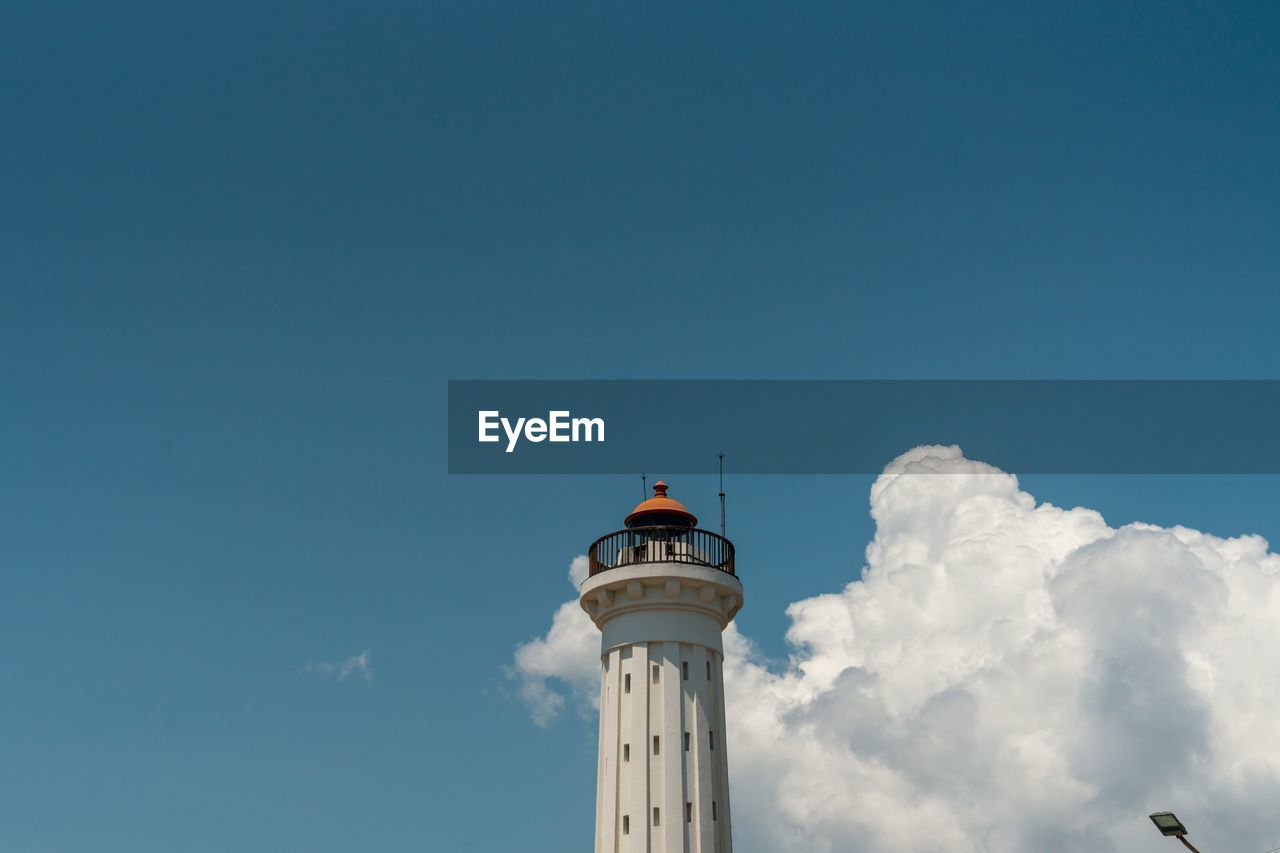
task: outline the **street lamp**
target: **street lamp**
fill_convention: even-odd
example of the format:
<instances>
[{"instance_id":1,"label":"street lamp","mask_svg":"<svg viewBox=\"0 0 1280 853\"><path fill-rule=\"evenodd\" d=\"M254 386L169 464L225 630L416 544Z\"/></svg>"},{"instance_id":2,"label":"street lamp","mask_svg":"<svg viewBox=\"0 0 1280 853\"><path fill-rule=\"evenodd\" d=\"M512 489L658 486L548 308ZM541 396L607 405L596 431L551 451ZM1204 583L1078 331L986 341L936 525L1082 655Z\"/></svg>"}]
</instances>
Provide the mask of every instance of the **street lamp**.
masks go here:
<instances>
[{"instance_id":1,"label":"street lamp","mask_svg":"<svg viewBox=\"0 0 1280 853\"><path fill-rule=\"evenodd\" d=\"M1195 853L1200 853L1186 838L1187 829L1172 812L1161 812L1150 815L1150 818L1163 835L1177 837L1182 844Z\"/></svg>"}]
</instances>

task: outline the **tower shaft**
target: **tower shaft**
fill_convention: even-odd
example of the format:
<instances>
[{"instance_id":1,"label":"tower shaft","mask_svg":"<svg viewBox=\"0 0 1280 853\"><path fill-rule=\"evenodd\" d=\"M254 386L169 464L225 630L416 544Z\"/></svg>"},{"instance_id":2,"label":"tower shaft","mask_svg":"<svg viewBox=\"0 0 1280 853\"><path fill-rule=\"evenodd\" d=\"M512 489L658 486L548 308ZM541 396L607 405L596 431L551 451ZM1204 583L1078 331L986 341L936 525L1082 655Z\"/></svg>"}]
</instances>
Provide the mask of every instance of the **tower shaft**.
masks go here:
<instances>
[{"instance_id":1,"label":"tower shaft","mask_svg":"<svg viewBox=\"0 0 1280 853\"><path fill-rule=\"evenodd\" d=\"M626 563L599 570L582 584L581 603L602 631L602 665L595 852L603 853L732 853L732 844L721 632L742 605L742 588L735 575L723 569L664 560Z\"/></svg>"}]
</instances>

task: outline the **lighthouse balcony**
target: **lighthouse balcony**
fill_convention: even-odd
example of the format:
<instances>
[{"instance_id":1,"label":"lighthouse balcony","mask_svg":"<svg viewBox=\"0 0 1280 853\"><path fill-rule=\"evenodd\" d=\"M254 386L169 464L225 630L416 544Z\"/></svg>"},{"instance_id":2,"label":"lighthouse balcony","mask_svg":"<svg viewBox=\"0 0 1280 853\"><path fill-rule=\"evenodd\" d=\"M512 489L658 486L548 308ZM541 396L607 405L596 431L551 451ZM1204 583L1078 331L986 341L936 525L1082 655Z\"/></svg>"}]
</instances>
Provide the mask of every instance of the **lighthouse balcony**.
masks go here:
<instances>
[{"instance_id":1,"label":"lighthouse balcony","mask_svg":"<svg viewBox=\"0 0 1280 853\"><path fill-rule=\"evenodd\" d=\"M649 527L634 527L608 534L595 541L588 551L590 577L610 569L647 563L676 563L701 566L722 571L735 576L733 544L727 539L712 532L690 527L653 526Z\"/></svg>"}]
</instances>

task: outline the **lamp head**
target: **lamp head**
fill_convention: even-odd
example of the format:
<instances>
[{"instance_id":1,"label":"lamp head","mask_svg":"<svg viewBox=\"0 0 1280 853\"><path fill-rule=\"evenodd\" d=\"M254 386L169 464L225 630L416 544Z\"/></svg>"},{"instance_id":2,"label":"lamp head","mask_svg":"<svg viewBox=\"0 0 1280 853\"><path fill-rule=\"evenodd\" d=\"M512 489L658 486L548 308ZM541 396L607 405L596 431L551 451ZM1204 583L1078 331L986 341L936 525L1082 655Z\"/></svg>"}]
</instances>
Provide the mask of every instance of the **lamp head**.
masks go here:
<instances>
[{"instance_id":1,"label":"lamp head","mask_svg":"<svg viewBox=\"0 0 1280 853\"><path fill-rule=\"evenodd\" d=\"M1183 836L1187 834L1186 828L1172 812L1161 812L1150 815L1150 818L1163 835L1168 836Z\"/></svg>"}]
</instances>

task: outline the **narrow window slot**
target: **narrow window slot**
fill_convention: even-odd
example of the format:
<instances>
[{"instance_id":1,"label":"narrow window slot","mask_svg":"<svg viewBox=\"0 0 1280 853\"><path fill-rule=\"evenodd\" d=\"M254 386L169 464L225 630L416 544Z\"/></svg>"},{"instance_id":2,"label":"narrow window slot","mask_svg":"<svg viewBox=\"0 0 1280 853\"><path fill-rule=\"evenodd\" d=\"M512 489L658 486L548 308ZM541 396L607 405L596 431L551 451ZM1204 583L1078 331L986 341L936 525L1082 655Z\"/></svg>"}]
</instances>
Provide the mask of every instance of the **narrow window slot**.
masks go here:
<instances>
[{"instance_id":1,"label":"narrow window slot","mask_svg":"<svg viewBox=\"0 0 1280 853\"><path fill-rule=\"evenodd\" d=\"M714 731L709 731L709 744L710 750L715 750L715 744Z\"/></svg>"},{"instance_id":2,"label":"narrow window slot","mask_svg":"<svg viewBox=\"0 0 1280 853\"><path fill-rule=\"evenodd\" d=\"M652 682L655 684L659 683L659 679L660 669L659 665L654 664L652 668Z\"/></svg>"},{"instance_id":3,"label":"narrow window slot","mask_svg":"<svg viewBox=\"0 0 1280 853\"><path fill-rule=\"evenodd\" d=\"M631 675L627 673L624 677L624 692L628 694L631 692Z\"/></svg>"},{"instance_id":4,"label":"narrow window slot","mask_svg":"<svg viewBox=\"0 0 1280 853\"><path fill-rule=\"evenodd\" d=\"M686 802L686 822L691 824L692 820L692 802Z\"/></svg>"},{"instance_id":5,"label":"narrow window slot","mask_svg":"<svg viewBox=\"0 0 1280 853\"><path fill-rule=\"evenodd\" d=\"M717 818L717 812L716 801L712 801L711 806L712 818L714 822Z\"/></svg>"},{"instance_id":6,"label":"narrow window slot","mask_svg":"<svg viewBox=\"0 0 1280 853\"><path fill-rule=\"evenodd\" d=\"M690 740L691 740L689 732L684 732L684 749L687 753L690 749Z\"/></svg>"},{"instance_id":7,"label":"narrow window slot","mask_svg":"<svg viewBox=\"0 0 1280 853\"><path fill-rule=\"evenodd\" d=\"M706 663L706 668L707 680L709 681L712 679L711 662L709 659Z\"/></svg>"},{"instance_id":8,"label":"narrow window slot","mask_svg":"<svg viewBox=\"0 0 1280 853\"><path fill-rule=\"evenodd\" d=\"M683 680L687 681L689 678L689 664L687 660L682 663L682 668Z\"/></svg>"},{"instance_id":9,"label":"narrow window slot","mask_svg":"<svg viewBox=\"0 0 1280 853\"><path fill-rule=\"evenodd\" d=\"M623 745L623 762L630 762L630 747L629 743Z\"/></svg>"},{"instance_id":10,"label":"narrow window slot","mask_svg":"<svg viewBox=\"0 0 1280 853\"><path fill-rule=\"evenodd\" d=\"M653 826L660 826L660 811L659 807L653 807Z\"/></svg>"},{"instance_id":11,"label":"narrow window slot","mask_svg":"<svg viewBox=\"0 0 1280 853\"><path fill-rule=\"evenodd\" d=\"M629 834L629 815L624 815L622 821L622 832L625 836Z\"/></svg>"},{"instance_id":12,"label":"narrow window slot","mask_svg":"<svg viewBox=\"0 0 1280 853\"><path fill-rule=\"evenodd\" d=\"M656 735L653 738L653 754L656 756L660 754L660 737Z\"/></svg>"}]
</instances>

